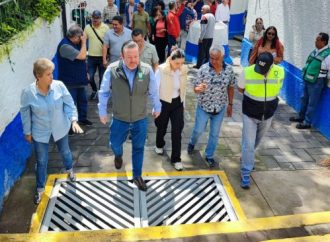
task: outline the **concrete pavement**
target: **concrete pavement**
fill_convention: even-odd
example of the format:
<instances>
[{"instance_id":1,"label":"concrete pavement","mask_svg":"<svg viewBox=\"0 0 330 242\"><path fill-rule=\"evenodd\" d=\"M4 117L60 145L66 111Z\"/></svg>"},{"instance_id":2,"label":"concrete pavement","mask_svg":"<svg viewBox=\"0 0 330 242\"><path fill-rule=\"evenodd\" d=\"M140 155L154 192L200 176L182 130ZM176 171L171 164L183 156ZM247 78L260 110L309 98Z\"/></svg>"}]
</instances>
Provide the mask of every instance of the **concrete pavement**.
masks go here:
<instances>
[{"instance_id":1,"label":"concrete pavement","mask_svg":"<svg viewBox=\"0 0 330 242\"><path fill-rule=\"evenodd\" d=\"M317 161L330 154L330 142L315 130L298 130L287 119L295 113L293 109L281 102L273 120L272 126L264 138L256 154L256 170L252 174L252 184L250 190L242 190L239 185L239 163L242 122L241 113L241 95L236 91L233 109L233 117L224 119L215 160L220 163L215 170L224 170L248 219L326 211L330 211L330 170L319 166ZM70 145L75 159L75 171L81 173L116 172L113 162L114 156L108 148L109 128L99 122L96 101L89 101L89 117L94 124L90 127L83 127L86 134L70 136ZM28 232L31 218L36 209L33 203L33 196L35 184L33 159L31 159L25 173L12 190L5 202L0 219L0 233L17 233ZM185 170L199 170L208 169L203 159L203 153L207 140L207 132L202 136L199 143L196 147L197 151L191 156L187 155L186 148L194 125L196 97L192 90L192 79L197 72L191 68L189 75L189 84L185 110L185 124L182 142L182 160ZM269 234L273 233L283 234L277 238L301 236L330 233L330 224L325 224L293 229L289 231L263 231L228 235L191 238L189 241L258 241L273 238ZM166 136L165 156L157 156L153 150L155 143L155 127L150 116L147 142L145 148L144 171L175 171L168 160L171 150L170 132ZM55 147L51 144L49 156L49 173L59 173L64 171L60 157ZM234 58L235 70L237 74L242 70L239 65L240 41L230 41L231 53ZM128 141L125 145L124 158L124 164L120 172L131 171L131 145ZM183 239L175 241L188 241Z\"/></svg>"}]
</instances>

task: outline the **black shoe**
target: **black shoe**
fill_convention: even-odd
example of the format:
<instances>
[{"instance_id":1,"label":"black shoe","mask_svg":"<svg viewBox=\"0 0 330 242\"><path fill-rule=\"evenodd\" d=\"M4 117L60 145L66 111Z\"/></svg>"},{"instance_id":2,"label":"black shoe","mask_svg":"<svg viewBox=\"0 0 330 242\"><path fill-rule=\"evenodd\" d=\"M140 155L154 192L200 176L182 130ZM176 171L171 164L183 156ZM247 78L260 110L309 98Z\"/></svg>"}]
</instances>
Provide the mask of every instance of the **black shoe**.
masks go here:
<instances>
[{"instance_id":1,"label":"black shoe","mask_svg":"<svg viewBox=\"0 0 330 242\"><path fill-rule=\"evenodd\" d=\"M198 69L201 68L196 65L194 65L193 67L194 69Z\"/></svg>"},{"instance_id":2,"label":"black shoe","mask_svg":"<svg viewBox=\"0 0 330 242\"><path fill-rule=\"evenodd\" d=\"M143 191L147 191L147 186L143 179L141 178L143 177L138 177L133 179L133 183L137 186L139 190Z\"/></svg>"},{"instance_id":3,"label":"black shoe","mask_svg":"<svg viewBox=\"0 0 330 242\"><path fill-rule=\"evenodd\" d=\"M289 121L293 122L297 122L300 123L304 121L305 120L299 117L291 117L290 116Z\"/></svg>"},{"instance_id":4,"label":"black shoe","mask_svg":"<svg viewBox=\"0 0 330 242\"><path fill-rule=\"evenodd\" d=\"M296 126L297 129L310 129L311 127L311 125L310 124L302 123L298 123Z\"/></svg>"},{"instance_id":5,"label":"black shoe","mask_svg":"<svg viewBox=\"0 0 330 242\"><path fill-rule=\"evenodd\" d=\"M115 164L115 168L117 169L121 169L123 161L122 157L120 156L115 156L114 162Z\"/></svg>"},{"instance_id":6,"label":"black shoe","mask_svg":"<svg viewBox=\"0 0 330 242\"><path fill-rule=\"evenodd\" d=\"M93 123L87 119L83 120L77 122L82 125L89 126L93 125Z\"/></svg>"},{"instance_id":7,"label":"black shoe","mask_svg":"<svg viewBox=\"0 0 330 242\"><path fill-rule=\"evenodd\" d=\"M187 149L187 153L190 155L192 155L194 151L194 145L193 145L189 143Z\"/></svg>"},{"instance_id":8,"label":"black shoe","mask_svg":"<svg viewBox=\"0 0 330 242\"><path fill-rule=\"evenodd\" d=\"M91 94L89 99L92 100L98 99L97 98L97 91L93 91Z\"/></svg>"},{"instance_id":9,"label":"black shoe","mask_svg":"<svg viewBox=\"0 0 330 242\"><path fill-rule=\"evenodd\" d=\"M205 158L206 162L209 167L210 168L214 168L216 164L215 160L212 158Z\"/></svg>"},{"instance_id":10,"label":"black shoe","mask_svg":"<svg viewBox=\"0 0 330 242\"><path fill-rule=\"evenodd\" d=\"M34 198L34 202L37 206L40 202L43 194L43 192L40 192L36 191Z\"/></svg>"}]
</instances>

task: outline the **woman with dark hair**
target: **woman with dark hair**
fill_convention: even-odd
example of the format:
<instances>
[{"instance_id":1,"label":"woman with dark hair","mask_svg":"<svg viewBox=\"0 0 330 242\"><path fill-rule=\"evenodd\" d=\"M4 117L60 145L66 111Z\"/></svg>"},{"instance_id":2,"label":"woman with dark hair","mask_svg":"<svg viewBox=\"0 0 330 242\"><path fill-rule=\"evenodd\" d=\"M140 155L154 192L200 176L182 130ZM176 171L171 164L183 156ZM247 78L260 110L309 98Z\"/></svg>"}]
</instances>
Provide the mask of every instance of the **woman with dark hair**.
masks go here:
<instances>
[{"instance_id":1,"label":"woman with dark hair","mask_svg":"<svg viewBox=\"0 0 330 242\"><path fill-rule=\"evenodd\" d=\"M159 12L162 11L158 8L160 7L154 7L150 16L149 17L149 21L151 29L151 32L149 38L149 42L154 45L155 45L155 41L152 34L154 27L155 29L155 24L159 16Z\"/></svg>"},{"instance_id":2,"label":"woman with dark hair","mask_svg":"<svg viewBox=\"0 0 330 242\"><path fill-rule=\"evenodd\" d=\"M264 33L262 38L258 40L254 47L249 60L250 65L254 64L257 58L261 53L265 52L269 52L273 55L274 59L274 63L276 64L280 63L283 59L284 48L278 37L277 30L274 26L269 26Z\"/></svg>"},{"instance_id":3,"label":"woman with dark hair","mask_svg":"<svg viewBox=\"0 0 330 242\"><path fill-rule=\"evenodd\" d=\"M165 62L165 51L167 44L167 30L166 17L164 11L158 11L158 17L155 23L155 25L153 29L152 30L152 40L154 41L157 53L159 58L159 62L160 64Z\"/></svg>"},{"instance_id":4,"label":"woman with dark hair","mask_svg":"<svg viewBox=\"0 0 330 242\"><path fill-rule=\"evenodd\" d=\"M252 29L249 34L249 40L252 44L254 46L258 40L262 38L264 34L265 30L263 23L263 19L259 17L260 18L256 18L255 23L252 27Z\"/></svg>"},{"instance_id":5,"label":"woman with dark hair","mask_svg":"<svg viewBox=\"0 0 330 242\"><path fill-rule=\"evenodd\" d=\"M155 152L160 155L163 155L165 143L164 136L165 136L169 120L171 120L171 137L172 145L171 162L175 169L181 171L183 168L181 161L181 135L184 124L184 104L186 92L187 76L188 68L184 65L185 59L184 51L180 49L174 49L171 53L166 62L160 66L156 73L156 80L159 85L159 95L162 106L160 115L155 120L155 124L157 128L156 137L156 143Z\"/></svg>"}]
</instances>

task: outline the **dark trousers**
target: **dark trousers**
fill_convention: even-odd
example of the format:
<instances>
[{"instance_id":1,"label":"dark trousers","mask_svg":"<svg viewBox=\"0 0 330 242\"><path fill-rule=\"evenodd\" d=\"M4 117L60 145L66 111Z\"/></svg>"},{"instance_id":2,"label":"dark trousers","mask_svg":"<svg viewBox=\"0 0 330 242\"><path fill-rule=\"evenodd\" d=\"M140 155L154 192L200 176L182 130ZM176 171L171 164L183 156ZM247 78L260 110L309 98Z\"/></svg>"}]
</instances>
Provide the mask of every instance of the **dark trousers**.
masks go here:
<instances>
[{"instance_id":1,"label":"dark trousers","mask_svg":"<svg viewBox=\"0 0 330 242\"><path fill-rule=\"evenodd\" d=\"M88 72L90 79L90 84L92 88L92 89L95 93L97 90L96 82L95 81L94 77L97 70L98 68L99 80L99 88L100 88L103 75L105 71L105 69L103 65L102 57L100 57L88 56Z\"/></svg>"},{"instance_id":2,"label":"dark trousers","mask_svg":"<svg viewBox=\"0 0 330 242\"><path fill-rule=\"evenodd\" d=\"M166 54L165 51L167 43L167 37L161 38L156 37L155 40L155 45L156 49L159 59L159 64L161 64L165 62L166 56L165 58Z\"/></svg>"},{"instance_id":3,"label":"dark trousers","mask_svg":"<svg viewBox=\"0 0 330 242\"><path fill-rule=\"evenodd\" d=\"M68 87L68 89L72 97L77 108L78 114L78 121L83 121L87 119L87 115L88 101L86 95L85 87L81 87L73 88Z\"/></svg>"},{"instance_id":4,"label":"dark trousers","mask_svg":"<svg viewBox=\"0 0 330 242\"><path fill-rule=\"evenodd\" d=\"M165 136L169 120L171 120L171 133L172 147L171 162L173 163L181 161L181 134L183 129L184 123L184 114L183 116L184 111L183 104L181 101L180 97L172 99L172 104L161 100L162 106L160 116L155 120L155 124L157 128L156 139L156 145L159 149L165 146L165 142L164 137Z\"/></svg>"},{"instance_id":5,"label":"dark trousers","mask_svg":"<svg viewBox=\"0 0 330 242\"><path fill-rule=\"evenodd\" d=\"M209 51L213 41L213 39L204 39L201 41L203 42L198 44L198 57L197 64L196 64L198 68L203 64L209 61Z\"/></svg>"},{"instance_id":6,"label":"dark trousers","mask_svg":"<svg viewBox=\"0 0 330 242\"><path fill-rule=\"evenodd\" d=\"M168 56L170 55L172 46L176 45L177 43L177 42L175 37L171 35L168 35L168 50L167 54Z\"/></svg>"}]
</instances>

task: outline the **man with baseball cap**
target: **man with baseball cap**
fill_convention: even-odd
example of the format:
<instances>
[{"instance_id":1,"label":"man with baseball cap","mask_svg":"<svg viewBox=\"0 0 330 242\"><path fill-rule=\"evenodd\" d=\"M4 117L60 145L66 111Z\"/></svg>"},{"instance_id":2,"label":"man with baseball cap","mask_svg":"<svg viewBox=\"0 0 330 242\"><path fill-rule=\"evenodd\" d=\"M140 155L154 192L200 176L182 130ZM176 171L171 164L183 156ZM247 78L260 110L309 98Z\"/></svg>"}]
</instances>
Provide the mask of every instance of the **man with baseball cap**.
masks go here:
<instances>
[{"instance_id":1,"label":"man with baseball cap","mask_svg":"<svg viewBox=\"0 0 330 242\"><path fill-rule=\"evenodd\" d=\"M244 69L238 80L238 86L239 92L243 93L242 109L243 115L242 147L241 166L241 187L247 190L250 186L250 174L253 169L254 165L255 150L260 142L263 136L269 128L271 124L272 118L277 108L279 99L277 97L280 91L284 77L284 69L281 67L273 63L273 58L272 54L268 52L264 52L258 56L256 63Z\"/></svg>"}]
</instances>

